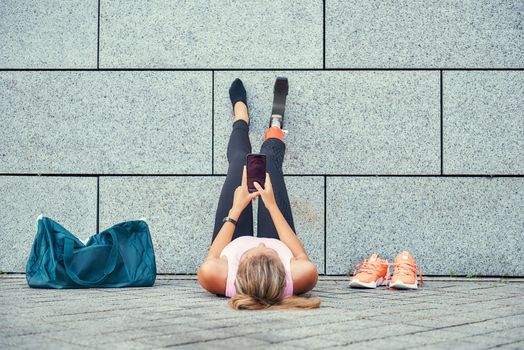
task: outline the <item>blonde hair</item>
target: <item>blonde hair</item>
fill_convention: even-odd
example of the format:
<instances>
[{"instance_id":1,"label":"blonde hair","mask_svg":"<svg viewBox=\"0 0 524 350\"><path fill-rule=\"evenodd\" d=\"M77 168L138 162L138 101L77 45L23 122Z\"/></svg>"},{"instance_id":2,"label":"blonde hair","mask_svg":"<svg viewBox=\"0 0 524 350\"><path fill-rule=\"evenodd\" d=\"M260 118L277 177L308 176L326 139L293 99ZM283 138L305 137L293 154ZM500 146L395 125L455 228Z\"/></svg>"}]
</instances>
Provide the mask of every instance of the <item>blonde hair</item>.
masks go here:
<instances>
[{"instance_id":1,"label":"blonde hair","mask_svg":"<svg viewBox=\"0 0 524 350\"><path fill-rule=\"evenodd\" d=\"M268 309L272 310L281 309L312 309L320 307L320 299L316 298L307 298L295 296L283 296L286 284L284 267L281 261L264 254L260 254L254 256L248 257L240 262L237 272L235 283L237 293L229 300L229 304L233 309L240 310L259 310Z\"/></svg>"}]
</instances>

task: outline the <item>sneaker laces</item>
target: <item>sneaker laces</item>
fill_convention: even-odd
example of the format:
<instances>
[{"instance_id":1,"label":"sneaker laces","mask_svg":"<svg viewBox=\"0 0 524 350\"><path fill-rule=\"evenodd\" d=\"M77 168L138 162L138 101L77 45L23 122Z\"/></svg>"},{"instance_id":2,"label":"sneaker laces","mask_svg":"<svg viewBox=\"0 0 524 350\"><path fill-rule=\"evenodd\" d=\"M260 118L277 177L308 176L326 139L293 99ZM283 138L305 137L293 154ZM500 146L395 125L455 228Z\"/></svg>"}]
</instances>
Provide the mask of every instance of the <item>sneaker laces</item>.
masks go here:
<instances>
[{"instance_id":1,"label":"sneaker laces","mask_svg":"<svg viewBox=\"0 0 524 350\"><path fill-rule=\"evenodd\" d=\"M358 269L358 273L362 272L371 273L374 271L374 267L376 266L376 262L369 262L369 259L365 259L365 260L358 263L353 267L353 273L354 277L357 273L357 269Z\"/></svg>"},{"instance_id":2,"label":"sneaker laces","mask_svg":"<svg viewBox=\"0 0 524 350\"><path fill-rule=\"evenodd\" d=\"M415 275L415 278L419 277L419 284L422 285L423 283L423 278L421 269L412 261L403 261L401 262L395 263L390 263L394 268L393 276L397 274L402 275Z\"/></svg>"},{"instance_id":3,"label":"sneaker laces","mask_svg":"<svg viewBox=\"0 0 524 350\"><path fill-rule=\"evenodd\" d=\"M386 275L385 275L381 285L388 285L391 278L389 267L390 264L385 260L379 258L374 261L367 259L356 264L353 269L353 278L357 273L358 268L358 273L362 272L371 274L375 273L378 268L378 265L383 264L389 265L386 271Z\"/></svg>"},{"instance_id":4,"label":"sneaker laces","mask_svg":"<svg viewBox=\"0 0 524 350\"><path fill-rule=\"evenodd\" d=\"M377 265L385 263L383 262L385 261L378 259L374 261L370 261L369 259L365 259L365 260L358 263L354 266L353 270L353 274L354 276L357 272L357 268L358 269L358 273L362 272L369 273L371 273L370 274L375 272L377 268Z\"/></svg>"}]
</instances>

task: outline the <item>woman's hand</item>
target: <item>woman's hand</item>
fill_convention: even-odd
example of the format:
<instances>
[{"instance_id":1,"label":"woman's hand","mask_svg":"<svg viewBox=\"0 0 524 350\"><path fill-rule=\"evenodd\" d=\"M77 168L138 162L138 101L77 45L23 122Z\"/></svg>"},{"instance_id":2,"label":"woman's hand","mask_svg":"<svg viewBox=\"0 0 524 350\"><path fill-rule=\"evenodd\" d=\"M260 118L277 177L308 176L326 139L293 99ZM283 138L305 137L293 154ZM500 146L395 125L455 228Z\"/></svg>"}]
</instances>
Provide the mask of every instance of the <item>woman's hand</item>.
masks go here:
<instances>
[{"instance_id":1,"label":"woman's hand","mask_svg":"<svg viewBox=\"0 0 524 350\"><path fill-rule=\"evenodd\" d=\"M231 211L239 216L240 214L245 208L249 203L251 201L258 197L259 192L255 192L251 193L248 191L247 182L247 175L246 166L243 167L243 172L241 186L237 187L234 193L233 205Z\"/></svg>"},{"instance_id":2,"label":"woman's hand","mask_svg":"<svg viewBox=\"0 0 524 350\"><path fill-rule=\"evenodd\" d=\"M254 182L254 185L261 197L265 205L268 210L277 206L270 178L269 173L266 172L265 184L265 188L262 188L260 184L258 182Z\"/></svg>"}]
</instances>

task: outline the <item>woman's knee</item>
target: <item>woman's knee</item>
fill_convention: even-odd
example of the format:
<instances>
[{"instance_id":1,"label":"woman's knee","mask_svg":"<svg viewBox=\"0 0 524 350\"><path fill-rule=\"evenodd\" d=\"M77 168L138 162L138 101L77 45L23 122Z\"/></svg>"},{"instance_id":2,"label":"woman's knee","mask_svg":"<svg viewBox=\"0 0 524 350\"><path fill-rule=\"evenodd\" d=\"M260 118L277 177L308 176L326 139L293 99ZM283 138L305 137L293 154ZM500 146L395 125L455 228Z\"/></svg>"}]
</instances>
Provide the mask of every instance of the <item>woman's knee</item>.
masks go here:
<instances>
[{"instance_id":1,"label":"woman's knee","mask_svg":"<svg viewBox=\"0 0 524 350\"><path fill-rule=\"evenodd\" d=\"M260 151L262 153L273 156L274 159L278 160L282 159L285 153L285 144L282 140L275 138L267 138L262 144Z\"/></svg>"},{"instance_id":2,"label":"woman's knee","mask_svg":"<svg viewBox=\"0 0 524 350\"><path fill-rule=\"evenodd\" d=\"M277 127L269 127L265 133L264 136L264 141L265 141L271 138L275 138L281 140L279 141L284 141L284 134L281 128Z\"/></svg>"}]
</instances>

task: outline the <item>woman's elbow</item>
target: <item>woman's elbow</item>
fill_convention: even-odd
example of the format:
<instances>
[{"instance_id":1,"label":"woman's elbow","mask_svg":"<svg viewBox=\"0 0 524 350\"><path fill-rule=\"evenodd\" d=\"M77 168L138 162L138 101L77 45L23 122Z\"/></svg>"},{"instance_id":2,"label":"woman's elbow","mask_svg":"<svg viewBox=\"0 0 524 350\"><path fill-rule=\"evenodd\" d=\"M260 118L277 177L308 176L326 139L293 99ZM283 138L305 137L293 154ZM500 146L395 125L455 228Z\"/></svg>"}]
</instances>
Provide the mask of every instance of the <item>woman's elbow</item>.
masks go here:
<instances>
[{"instance_id":1,"label":"woman's elbow","mask_svg":"<svg viewBox=\"0 0 524 350\"><path fill-rule=\"evenodd\" d=\"M311 263L308 269L308 274L307 272L308 278L308 282L309 282L308 286L308 290L312 290L316 285L318 281L318 270L316 265L312 263Z\"/></svg>"},{"instance_id":2,"label":"woman's elbow","mask_svg":"<svg viewBox=\"0 0 524 350\"><path fill-rule=\"evenodd\" d=\"M214 264L209 262L205 262L199 267L197 274L197 278L200 285L206 290L214 294L224 294L224 287L220 285L222 285L222 279L219 272Z\"/></svg>"},{"instance_id":3,"label":"woman's elbow","mask_svg":"<svg viewBox=\"0 0 524 350\"><path fill-rule=\"evenodd\" d=\"M209 263L208 265L205 261L199 268L197 274L197 278L199 283L204 289L208 290L209 286L210 268Z\"/></svg>"},{"instance_id":4,"label":"woman's elbow","mask_svg":"<svg viewBox=\"0 0 524 350\"><path fill-rule=\"evenodd\" d=\"M300 272L300 276L297 281L296 286L296 293L299 294L311 291L316 285L318 281L318 271L316 265L310 262L302 265Z\"/></svg>"}]
</instances>

